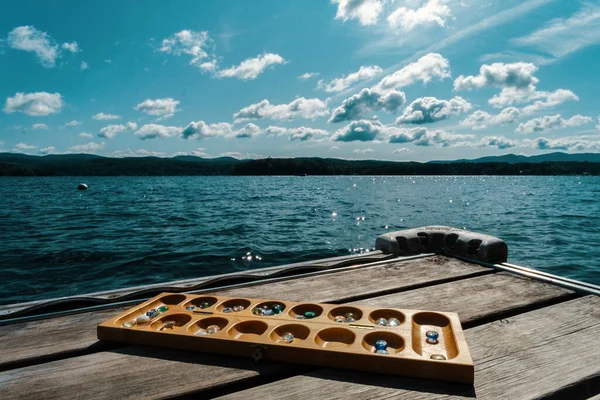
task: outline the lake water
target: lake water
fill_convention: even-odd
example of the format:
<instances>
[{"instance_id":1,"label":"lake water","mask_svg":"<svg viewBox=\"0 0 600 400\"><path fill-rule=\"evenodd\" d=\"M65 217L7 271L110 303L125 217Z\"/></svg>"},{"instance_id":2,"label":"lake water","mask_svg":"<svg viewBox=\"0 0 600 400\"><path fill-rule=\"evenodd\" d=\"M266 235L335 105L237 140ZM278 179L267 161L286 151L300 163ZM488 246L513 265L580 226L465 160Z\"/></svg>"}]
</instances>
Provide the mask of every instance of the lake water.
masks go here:
<instances>
[{"instance_id":1,"label":"lake water","mask_svg":"<svg viewBox=\"0 0 600 400\"><path fill-rule=\"evenodd\" d=\"M1 267L0 304L42 299L277 265L359 252L373 248L377 236L388 231L438 224L464 228L500 237L508 243L510 262L593 283L600 285L600 177L344 177L98 177L0 178L0 263ZM79 181L89 184L89 191L77 191Z\"/></svg>"}]
</instances>

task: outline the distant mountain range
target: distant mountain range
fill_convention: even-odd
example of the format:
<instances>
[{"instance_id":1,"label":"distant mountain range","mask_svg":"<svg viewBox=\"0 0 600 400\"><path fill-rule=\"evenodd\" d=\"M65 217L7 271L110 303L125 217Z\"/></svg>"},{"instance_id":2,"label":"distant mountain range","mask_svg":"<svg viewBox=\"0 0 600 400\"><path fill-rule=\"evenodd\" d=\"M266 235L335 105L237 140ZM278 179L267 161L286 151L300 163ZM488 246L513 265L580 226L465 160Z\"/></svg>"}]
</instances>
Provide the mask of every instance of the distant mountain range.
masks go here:
<instances>
[{"instance_id":1,"label":"distant mountain range","mask_svg":"<svg viewBox=\"0 0 600 400\"><path fill-rule=\"evenodd\" d=\"M556 152L545 154L532 156L528 156L512 154L508 154L500 156L490 156L474 159L444 160L429 161L429 163L447 163L468 162L479 163L500 162L513 164L518 163L530 163L553 162L600 162L600 153L584 153L572 154L561 152Z\"/></svg>"},{"instance_id":2,"label":"distant mountain range","mask_svg":"<svg viewBox=\"0 0 600 400\"><path fill-rule=\"evenodd\" d=\"M35 156L12 153L0 153L0 176L150 176L217 175L469 175L600 175L600 154L589 153L581 154L568 154L559 152L530 157L511 154L467 160L457 160L431 161L426 163L371 160L349 160L311 157L305 158L269 158L254 160L240 160L228 157L210 159L193 156L179 156L171 158L141 157L112 158L86 154L74 154Z\"/></svg>"}]
</instances>

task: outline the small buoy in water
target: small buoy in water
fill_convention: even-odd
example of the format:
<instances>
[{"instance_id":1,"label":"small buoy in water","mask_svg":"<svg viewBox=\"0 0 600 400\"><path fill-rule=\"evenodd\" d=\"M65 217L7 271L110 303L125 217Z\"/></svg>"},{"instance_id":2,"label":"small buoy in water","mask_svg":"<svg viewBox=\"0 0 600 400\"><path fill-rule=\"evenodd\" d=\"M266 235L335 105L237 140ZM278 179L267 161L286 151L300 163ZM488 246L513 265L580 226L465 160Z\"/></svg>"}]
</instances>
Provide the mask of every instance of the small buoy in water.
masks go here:
<instances>
[{"instance_id":1,"label":"small buoy in water","mask_svg":"<svg viewBox=\"0 0 600 400\"><path fill-rule=\"evenodd\" d=\"M87 184L83 183L80 183L78 186L78 190L87 190L88 188Z\"/></svg>"}]
</instances>

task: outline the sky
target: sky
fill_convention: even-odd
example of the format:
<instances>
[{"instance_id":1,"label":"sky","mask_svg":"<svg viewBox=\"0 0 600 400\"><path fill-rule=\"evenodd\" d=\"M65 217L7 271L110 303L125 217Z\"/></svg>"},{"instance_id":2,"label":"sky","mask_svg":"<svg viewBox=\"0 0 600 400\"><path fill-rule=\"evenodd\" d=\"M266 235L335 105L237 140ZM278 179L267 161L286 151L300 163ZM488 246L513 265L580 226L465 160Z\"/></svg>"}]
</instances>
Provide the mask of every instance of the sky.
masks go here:
<instances>
[{"instance_id":1,"label":"sky","mask_svg":"<svg viewBox=\"0 0 600 400\"><path fill-rule=\"evenodd\" d=\"M20 1L0 4L0 151L37 155L85 153L114 157L195 155L208 158L318 157L415 161L468 158L511 153L529 155L555 152L600 152L600 77L600 1L556 0L383 0L143 1Z\"/></svg>"}]
</instances>

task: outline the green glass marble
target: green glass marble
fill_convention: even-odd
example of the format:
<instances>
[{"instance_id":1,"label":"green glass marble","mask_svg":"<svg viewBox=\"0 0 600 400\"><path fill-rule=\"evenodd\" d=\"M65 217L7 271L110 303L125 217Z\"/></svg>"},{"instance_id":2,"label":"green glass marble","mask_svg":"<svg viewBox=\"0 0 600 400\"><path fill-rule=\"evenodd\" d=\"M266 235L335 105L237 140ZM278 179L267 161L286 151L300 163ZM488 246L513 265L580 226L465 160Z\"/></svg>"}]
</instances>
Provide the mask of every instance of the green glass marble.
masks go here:
<instances>
[{"instance_id":1,"label":"green glass marble","mask_svg":"<svg viewBox=\"0 0 600 400\"><path fill-rule=\"evenodd\" d=\"M315 312L309 311L305 312L304 315L305 317L310 319L311 318L315 318L317 316Z\"/></svg>"},{"instance_id":2,"label":"green glass marble","mask_svg":"<svg viewBox=\"0 0 600 400\"><path fill-rule=\"evenodd\" d=\"M158 307L157 311L158 310L161 314L162 313L166 312L169 308L165 305Z\"/></svg>"},{"instance_id":3,"label":"green glass marble","mask_svg":"<svg viewBox=\"0 0 600 400\"><path fill-rule=\"evenodd\" d=\"M123 325L124 328L131 328L136 325L136 322L134 321L127 321L129 322L125 322Z\"/></svg>"}]
</instances>

